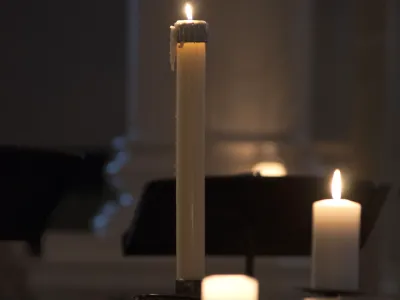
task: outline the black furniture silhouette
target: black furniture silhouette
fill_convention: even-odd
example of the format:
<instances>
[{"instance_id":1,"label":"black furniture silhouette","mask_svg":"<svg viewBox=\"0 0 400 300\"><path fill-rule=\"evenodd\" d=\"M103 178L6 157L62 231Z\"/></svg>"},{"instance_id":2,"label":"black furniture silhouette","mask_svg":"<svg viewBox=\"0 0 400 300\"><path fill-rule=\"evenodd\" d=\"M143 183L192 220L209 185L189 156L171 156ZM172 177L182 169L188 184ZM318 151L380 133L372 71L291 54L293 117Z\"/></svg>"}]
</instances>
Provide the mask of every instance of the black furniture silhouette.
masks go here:
<instances>
[{"instance_id":1,"label":"black furniture silhouette","mask_svg":"<svg viewBox=\"0 0 400 300\"><path fill-rule=\"evenodd\" d=\"M312 203L317 200L331 198L330 191L330 178L326 178L291 176L276 178L247 175L214 177L206 177L206 254L211 255L245 255L250 259L255 255L309 255L311 243ZM124 255L175 255L175 180L156 180L148 184L144 191L131 225L122 238L123 249ZM381 185L375 185L371 182L358 181L345 183L350 189L343 191L343 197L362 203L362 209L361 246L364 245L372 229L389 190L389 186ZM250 273L252 264L250 260L248 267Z\"/></svg>"},{"instance_id":2,"label":"black furniture silhouette","mask_svg":"<svg viewBox=\"0 0 400 300\"><path fill-rule=\"evenodd\" d=\"M206 255L244 255L246 259L246 274L253 275L254 259L255 255L309 255L311 243L312 203L317 200L331 197L329 189L330 178L303 177L293 176L272 178L245 175L241 176L206 177ZM122 237L124 255L175 255L175 216L175 180L158 180L149 183L145 189L130 226ZM343 197L362 203L361 247L365 244L389 191L389 186L381 185L377 186L370 182L354 182L346 184L352 188L343 192ZM191 297L177 293L177 295L141 295L132 298L136 300L199 300L198 296Z\"/></svg>"},{"instance_id":3,"label":"black furniture silhouette","mask_svg":"<svg viewBox=\"0 0 400 300\"><path fill-rule=\"evenodd\" d=\"M133 300L197 300L200 298L196 297L185 296L173 295L161 295L151 294L149 295L141 295L135 296L134 295Z\"/></svg>"},{"instance_id":4,"label":"black furniture silhouette","mask_svg":"<svg viewBox=\"0 0 400 300\"><path fill-rule=\"evenodd\" d=\"M49 217L67 192L83 185L97 185L103 172L97 158L92 156L81 156L48 150L11 146L1 146L0 151L0 195L1 199L0 220L0 240L18 240L28 242L34 254L40 254L41 237L48 225Z\"/></svg>"}]
</instances>

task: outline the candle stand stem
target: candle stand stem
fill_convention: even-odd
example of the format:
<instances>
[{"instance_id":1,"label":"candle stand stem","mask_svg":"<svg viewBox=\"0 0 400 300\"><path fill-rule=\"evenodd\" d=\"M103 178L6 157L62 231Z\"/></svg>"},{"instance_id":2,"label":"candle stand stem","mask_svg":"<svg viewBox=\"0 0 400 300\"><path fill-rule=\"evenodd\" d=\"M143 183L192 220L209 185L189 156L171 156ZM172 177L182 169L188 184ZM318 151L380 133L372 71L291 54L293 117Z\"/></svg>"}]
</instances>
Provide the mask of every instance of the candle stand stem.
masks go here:
<instances>
[{"instance_id":1,"label":"candle stand stem","mask_svg":"<svg viewBox=\"0 0 400 300\"><path fill-rule=\"evenodd\" d=\"M176 282L175 289L175 293L178 295L183 296L196 297L200 297L201 291L201 280L193 280L177 279Z\"/></svg>"},{"instance_id":2,"label":"candle stand stem","mask_svg":"<svg viewBox=\"0 0 400 300\"><path fill-rule=\"evenodd\" d=\"M245 258L245 274L249 276L254 277L254 257L253 253L248 253Z\"/></svg>"}]
</instances>

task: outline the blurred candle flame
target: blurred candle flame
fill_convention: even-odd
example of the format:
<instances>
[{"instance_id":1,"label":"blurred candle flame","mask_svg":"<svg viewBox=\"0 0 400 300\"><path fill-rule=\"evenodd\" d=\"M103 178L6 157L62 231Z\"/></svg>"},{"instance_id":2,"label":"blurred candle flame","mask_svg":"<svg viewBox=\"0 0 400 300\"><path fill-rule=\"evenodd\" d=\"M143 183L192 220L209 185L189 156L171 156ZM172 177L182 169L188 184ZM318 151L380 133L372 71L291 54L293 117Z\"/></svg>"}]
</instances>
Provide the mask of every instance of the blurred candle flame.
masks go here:
<instances>
[{"instance_id":1,"label":"blurred candle flame","mask_svg":"<svg viewBox=\"0 0 400 300\"><path fill-rule=\"evenodd\" d=\"M188 20L192 20L193 18L193 9L191 4L190 3L186 3L185 8L185 12Z\"/></svg>"},{"instance_id":2,"label":"blurred candle flame","mask_svg":"<svg viewBox=\"0 0 400 300\"><path fill-rule=\"evenodd\" d=\"M336 169L334 172L332 179L331 185L331 189L332 197L334 200L340 200L341 198L342 184L341 177L341 173L339 169Z\"/></svg>"}]
</instances>

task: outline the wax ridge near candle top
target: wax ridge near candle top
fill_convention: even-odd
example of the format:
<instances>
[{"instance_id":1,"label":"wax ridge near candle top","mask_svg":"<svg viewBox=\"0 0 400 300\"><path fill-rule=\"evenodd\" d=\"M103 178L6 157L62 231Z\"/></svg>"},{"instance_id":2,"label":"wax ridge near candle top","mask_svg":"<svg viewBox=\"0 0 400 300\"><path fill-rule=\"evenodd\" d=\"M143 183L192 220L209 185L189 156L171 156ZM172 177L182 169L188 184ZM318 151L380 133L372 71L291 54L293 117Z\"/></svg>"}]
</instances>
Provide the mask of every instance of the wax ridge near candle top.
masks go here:
<instances>
[{"instance_id":1,"label":"wax ridge near candle top","mask_svg":"<svg viewBox=\"0 0 400 300\"><path fill-rule=\"evenodd\" d=\"M175 27L185 24L202 24L207 25L207 22L203 20L179 20L175 22L174 27Z\"/></svg>"},{"instance_id":2,"label":"wax ridge near candle top","mask_svg":"<svg viewBox=\"0 0 400 300\"><path fill-rule=\"evenodd\" d=\"M208 25L206 21L200 20L179 20L173 25L175 26L170 26L170 62L171 70L174 71L177 52L176 50L178 43L180 47L183 47L185 43L206 43L208 39Z\"/></svg>"},{"instance_id":3,"label":"wax ridge near candle top","mask_svg":"<svg viewBox=\"0 0 400 300\"><path fill-rule=\"evenodd\" d=\"M331 207L341 207L345 206L360 207L361 205L357 202L346 199L325 199L321 200L314 202L314 205L320 206Z\"/></svg>"},{"instance_id":4,"label":"wax ridge near candle top","mask_svg":"<svg viewBox=\"0 0 400 300\"><path fill-rule=\"evenodd\" d=\"M174 24L174 26L171 26L171 35L175 35L175 37L171 37L178 43L193 42L207 42L208 36L208 24L204 21L199 21L195 20L195 21L190 20L188 21L179 21Z\"/></svg>"}]
</instances>

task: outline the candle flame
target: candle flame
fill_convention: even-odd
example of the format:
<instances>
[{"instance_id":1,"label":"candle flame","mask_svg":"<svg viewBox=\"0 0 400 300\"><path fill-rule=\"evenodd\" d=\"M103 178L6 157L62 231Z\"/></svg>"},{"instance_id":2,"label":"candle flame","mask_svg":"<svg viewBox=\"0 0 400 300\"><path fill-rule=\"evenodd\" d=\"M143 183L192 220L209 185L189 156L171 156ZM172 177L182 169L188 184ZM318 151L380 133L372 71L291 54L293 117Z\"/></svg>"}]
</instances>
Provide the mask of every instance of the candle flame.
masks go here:
<instances>
[{"instance_id":1,"label":"candle flame","mask_svg":"<svg viewBox=\"0 0 400 300\"><path fill-rule=\"evenodd\" d=\"M331 188L332 198L335 200L340 200L341 198L342 184L341 177L341 173L339 169L336 169L334 172L332 179Z\"/></svg>"},{"instance_id":2,"label":"candle flame","mask_svg":"<svg viewBox=\"0 0 400 300\"><path fill-rule=\"evenodd\" d=\"M193 9L191 4L190 3L186 3L185 8L185 12L188 20L192 20L193 18Z\"/></svg>"}]
</instances>

